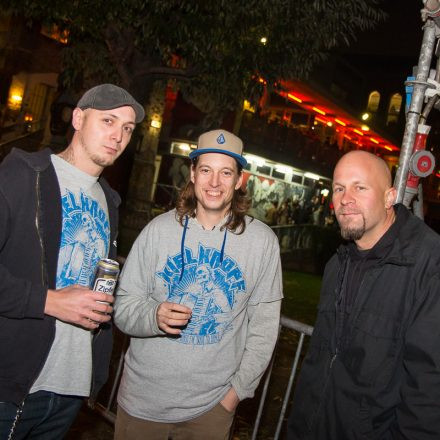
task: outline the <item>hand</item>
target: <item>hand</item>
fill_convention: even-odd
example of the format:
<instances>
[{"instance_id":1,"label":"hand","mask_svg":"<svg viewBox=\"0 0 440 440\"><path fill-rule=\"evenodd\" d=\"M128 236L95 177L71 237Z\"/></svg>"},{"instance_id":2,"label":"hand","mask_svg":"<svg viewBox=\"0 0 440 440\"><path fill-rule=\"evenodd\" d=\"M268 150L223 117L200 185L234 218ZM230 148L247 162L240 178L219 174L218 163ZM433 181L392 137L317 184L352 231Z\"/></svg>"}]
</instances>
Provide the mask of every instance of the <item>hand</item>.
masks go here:
<instances>
[{"instance_id":1,"label":"hand","mask_svg":"<svg viewBox=\"0 0 440 440\"><path fill-rule=\"evenodd\" d=\"M221 405L228 411L232 413L235 411L240 401L234 389L234 388L231 387L225 396L220 402Z\"/></svg>"},{"instance_id":2,"label":"hand","mask_svg":"<svg viewBox=\"0 0 440 440\"><path fill-rule=\"evenodd\" d=\"M156 318L158 327L165 332L169 334L173 334L177 335L181 333L182 329L174 327L182 327L186 325L191 317L192 310L185 306L179 304L167 302L162 302L159 306L156 313Z\"/></svg>"},{"instance_id":3,"label":"hand","mask_svg":"<svg viewBox=\"0 0 440 440\"><path fill-rule=\"evenodd\" d=\"M45 314L52 316L62 321L80 326L86 329L92 330L98 328L100 323L108 322L111 318L109 315L113 310L110 304L114 301L113 296L100 292L93 291L83 286L77 285L73 285L57 290L48 289L45 308ZM104 303L96 302L103 301Z\"/></svg>"}]
</instances>

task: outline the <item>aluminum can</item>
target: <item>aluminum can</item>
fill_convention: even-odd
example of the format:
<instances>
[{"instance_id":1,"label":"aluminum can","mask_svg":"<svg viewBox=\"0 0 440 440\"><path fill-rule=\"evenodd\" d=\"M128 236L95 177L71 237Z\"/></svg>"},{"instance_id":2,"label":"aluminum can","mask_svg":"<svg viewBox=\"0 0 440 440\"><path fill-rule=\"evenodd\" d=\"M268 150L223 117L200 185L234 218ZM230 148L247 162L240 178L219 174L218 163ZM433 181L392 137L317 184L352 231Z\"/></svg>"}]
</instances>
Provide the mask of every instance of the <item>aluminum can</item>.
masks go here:
<instances>
[{"instance_id":1,"label":"aluminum can","mask_svg":"<svg viewBox=\"0 0 440 440\"><path fill-rule=\"evenodd\" d=\"M98 263L96 268L94 280L92 286L92 290L108 294L113 295L117 281L118 277L120 271L118 262L110 259L101 259Z\"/></svg>"}]
</instances>

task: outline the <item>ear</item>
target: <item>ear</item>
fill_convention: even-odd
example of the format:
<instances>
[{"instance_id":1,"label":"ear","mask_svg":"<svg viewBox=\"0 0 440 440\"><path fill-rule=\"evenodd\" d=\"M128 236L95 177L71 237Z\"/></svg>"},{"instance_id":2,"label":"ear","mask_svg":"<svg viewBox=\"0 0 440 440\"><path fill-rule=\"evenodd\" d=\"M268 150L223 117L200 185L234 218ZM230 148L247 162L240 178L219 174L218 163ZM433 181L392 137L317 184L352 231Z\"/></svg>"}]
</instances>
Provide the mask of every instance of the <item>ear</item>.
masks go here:
<instances>
[{"instance_id":1,"label":"ear","mask_svg":"<svg viewBox=\"0 0 440 440\"><path fill-rule=\"evenodd\" d=\"M390 209L394 204L397 196L397 192L395 188L393 187L392 187L385 191L385 207L386 209Z\"/></svg>"},{"instance_id":2,"label":"ear","mask_svg":"<svg viewBox=\"0 0 440 440\"><path fill-rule=\"evenodd\" d=\"M77 107L73 110L72 117L72 126L73 126L75 130L77 130L81 129L82 124L84 120L84 115L85 117L84 111Z\"/></svg>"},{"instance_id":3,"label":"ear","mask_svg":"<svg viewBox=\"0 0 440 440\"><path fill-rule=\"evenodd\" d=\"M193 184L194 184L195 180L195 169L194 165L191 165L190 168L190 179Z\"/></svg>"},{"instance_id":4,"label":"ear","mask_svg":"<svg viewBox=\"0 0 440 440\"><path fill-rule=\"evenodd\" d=\"M235 186L235 190L238 190L242 185L243 178L243 174L242 171L239 175L237 182Z\"/></svg>"}]
</instances>

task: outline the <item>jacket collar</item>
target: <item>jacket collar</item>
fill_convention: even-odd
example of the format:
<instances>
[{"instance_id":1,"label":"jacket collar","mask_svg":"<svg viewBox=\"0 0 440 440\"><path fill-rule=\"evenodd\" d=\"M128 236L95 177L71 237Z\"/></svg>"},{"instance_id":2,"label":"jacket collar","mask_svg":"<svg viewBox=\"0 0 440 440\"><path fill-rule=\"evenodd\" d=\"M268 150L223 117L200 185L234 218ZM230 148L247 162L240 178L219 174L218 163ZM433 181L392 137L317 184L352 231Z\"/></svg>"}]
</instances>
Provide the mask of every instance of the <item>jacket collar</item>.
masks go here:
<instances>
[{"instance_id":1,"label":"jacket collar","mask_svg":"<svg viewBox=\"0 0 440 440\"><path fill-rule=\"evenodd\" d=\"M421 240L418 240L416 236L421 232L417 225L420 220L410 213L404 205L397 203L394 207L396 214L396 221L398 228L395 239L390 247L389 246L381 257L378 263L379 265L388 264L393 264L403 266L415 265L417 250L420 246ZM337 251L338 257L341 262L348 258L349 253L348 248L348 244L341 244ZM389 229L386 233L387 235L390 231Z\"/></svg>"}]
</instances>

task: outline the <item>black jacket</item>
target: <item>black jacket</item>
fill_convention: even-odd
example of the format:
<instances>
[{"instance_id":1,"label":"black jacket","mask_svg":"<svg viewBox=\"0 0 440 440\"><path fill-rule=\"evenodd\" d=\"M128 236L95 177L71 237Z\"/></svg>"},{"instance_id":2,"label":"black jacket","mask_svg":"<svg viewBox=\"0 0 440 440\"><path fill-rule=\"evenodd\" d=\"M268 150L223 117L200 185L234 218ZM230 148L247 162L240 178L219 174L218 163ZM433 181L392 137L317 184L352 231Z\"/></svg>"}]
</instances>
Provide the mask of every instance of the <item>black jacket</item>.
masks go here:
<instances>
[{"instance_id":1,"label":"black jacket","mask_svg":"<svg viewBox=\"0 0 440 440\"><path fill-rule=\"evenodd\" d=\"M396 205L399 228L394 239L374 265L366 271L346 322L340 323L340 294L344 281L348 258L347 246L342 246L326 266L316 324L299 377L288 425L288 439L341 440L373 439L382 440L401 439L409 440L440 439L440 237L401 205Z\"/></svg>"},{"instance_id":2,"label":"black jacket","mask_svg":"<svg viewBox=\"0 0 440 440\"><path fill-rule=\"evenodd\" d=\"M47 149L36 153L29 153L14 149L0 165L0 401L19 403L24 399L43 367L55 335L55 318L44 315L47 288L55 289L57 264L61 236L62 219L61 196L58 181L50 159L51 150ZM94 338L93 347L93 382L91 397L95 396L100 387L107 380L112 341L111 325L103 325ZM116 244L119 197L101 177L99 181L106 196L110 220L111 234L109 257L116 258Z\"/></svg>"}]
</instances>

